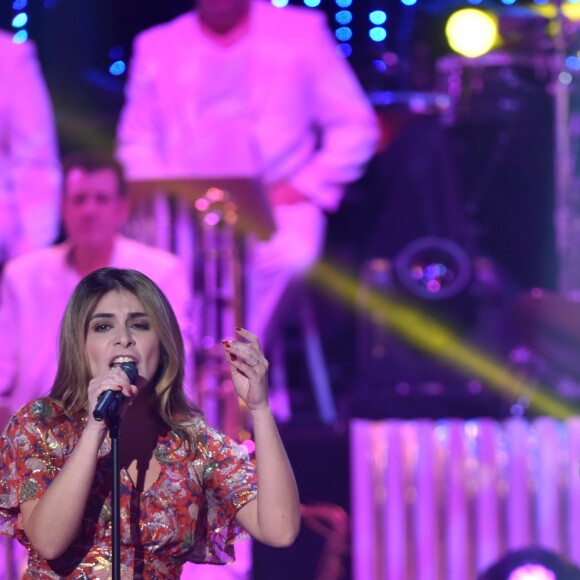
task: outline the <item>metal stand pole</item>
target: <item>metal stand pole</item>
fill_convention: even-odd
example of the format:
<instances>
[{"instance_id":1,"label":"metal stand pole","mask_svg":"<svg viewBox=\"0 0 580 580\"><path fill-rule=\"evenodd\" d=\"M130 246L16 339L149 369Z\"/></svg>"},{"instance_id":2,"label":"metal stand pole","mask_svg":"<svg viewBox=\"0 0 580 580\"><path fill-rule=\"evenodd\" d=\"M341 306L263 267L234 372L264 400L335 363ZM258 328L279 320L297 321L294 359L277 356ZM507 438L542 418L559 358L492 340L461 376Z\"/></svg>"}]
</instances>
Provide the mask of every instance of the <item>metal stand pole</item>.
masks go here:
<instances>
[{"instance_id":1,"label":"metal stand pole","mask_svg":"<svg viewBox=\"0 0 580 580\"><path fill-rule=\"evenodd\" d=\"M121 560L120 545L121 543L120 520L120 439L119 435L120 429L120 419L119 415L116 411L109 416L109 428L112 450L112 475L113 479L112 486L112 580L121 580Z\"/></svg>"},{"instance_id":2,"label":"metal stand pole","mask_svg":"<svg viewBox=\"0 0 580 580\"><path fill-rule=\"evenodd\" d=\"M195 206L200 223L203 270L203 310L201 314L201 351L198 359L202 407L210 423L235 439L239 438L243 420L239 400L231 382L231 377L220 343L223 338L231 337L234 327L243 325L242 251L240 239L236 235L235 226L237 219L236 205L229 198L227 192L217 188L210 188L204 196L196 201Z\"/></svg>"},{"instance_id":3,"label":"metal stand pole","mask_svg":"<svg viewBox=\"0 0 580 580\"><path fill-rule=\"evenodd\" d=\"M580 213L580 169L576 158L580 141L580 115L573 112L571 104L573 93L573 77L566 69L567 44L566 33L566 19L562 11L561 0L556 0L557 9L556 26L558 32L555 39L555 49L553 69L554 125L555 216L556 244L558 259L558 290L569 295L580 290Z\"/></svg>"}]
</instances>

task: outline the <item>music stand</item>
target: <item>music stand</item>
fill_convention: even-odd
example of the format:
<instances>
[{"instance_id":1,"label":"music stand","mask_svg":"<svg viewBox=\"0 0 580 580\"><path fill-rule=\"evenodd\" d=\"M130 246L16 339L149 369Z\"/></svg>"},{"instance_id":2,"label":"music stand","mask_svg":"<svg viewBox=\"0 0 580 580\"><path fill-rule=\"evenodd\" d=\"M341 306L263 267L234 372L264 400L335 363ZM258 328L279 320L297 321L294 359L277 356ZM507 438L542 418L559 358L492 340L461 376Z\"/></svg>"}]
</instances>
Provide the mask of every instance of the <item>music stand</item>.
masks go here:
<instances>
[{"instance_id":1,"label":"music stand","mask_svg":"<svg viewBox=\"0 0 580 580\"><path fill-rule=\"evenodd\" d=\"M261 240L268 240L276 230L275 222L265 188L261 180L257 178L241 177L219 177L205 176L203 177L165 178L142 180L129 180L128 185L128 195L131 203L162 193L174 199L181 200L194 207L197 200L205 196L210 189L216 188L228 193L231 199L236 205L238 217L238 230L245 234L251 233Z\"/></svg>"},{"instance_id":2,"label":"music stand","mask_svg":"<svg viewBox=\"0 0 580 580\"><path fill-rule=\"evenodd\" d=\"M225 363L220 341L232 332L234 326L244 326L245 306L243 283L244 260L243 251L245 237L249 234L261 240L268 240L277 229L264 186L260 179L243 177L208 177L192 178L188 177L181 179L173 178L130 181L128 185L129 201L133 205L163 193L173 200L184 201L194 212L199 231L202 251L201 268L197 280L202 279L200 293L203 300L200 325L201 348L198 352L200 373L200 391L203 407L208 420L236 439L245 436L243 412L232 384L228 367Z\"/></svg>"}]
</instances>

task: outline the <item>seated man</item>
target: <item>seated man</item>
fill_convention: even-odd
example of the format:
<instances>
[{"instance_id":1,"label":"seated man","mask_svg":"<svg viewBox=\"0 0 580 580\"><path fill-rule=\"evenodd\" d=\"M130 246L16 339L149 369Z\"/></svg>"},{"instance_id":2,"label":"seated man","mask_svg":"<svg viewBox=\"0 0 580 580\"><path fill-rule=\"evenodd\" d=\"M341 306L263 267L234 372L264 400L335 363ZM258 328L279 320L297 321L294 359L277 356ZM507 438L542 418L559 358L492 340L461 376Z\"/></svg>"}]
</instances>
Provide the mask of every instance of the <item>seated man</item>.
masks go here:
<instances>
[{"instance_id":1,"label":"seated man","mask_svg":"<svg viewBox=\"0 0 580 580\"><path fill-rule=\"evenodd\" d=\"M154 280L166 294L175 310L187 340L187 327L190 292L189 276L180 259L169 253L126 238L119 233L128 215L128 205L121 166L111 158L92 155L75 155L65 160L64 167L62 204L61 209L65 241L47 248L30 252L6 262L0 288L0 321L4 329L10 329L0 342L0 395L5 396L13 413L30 400L46 394L50 390L57 366L57 336L59 323L70 295L81 278L92 271L105 266L114 266L139 270Z\"/></svg>"}]
</instances>

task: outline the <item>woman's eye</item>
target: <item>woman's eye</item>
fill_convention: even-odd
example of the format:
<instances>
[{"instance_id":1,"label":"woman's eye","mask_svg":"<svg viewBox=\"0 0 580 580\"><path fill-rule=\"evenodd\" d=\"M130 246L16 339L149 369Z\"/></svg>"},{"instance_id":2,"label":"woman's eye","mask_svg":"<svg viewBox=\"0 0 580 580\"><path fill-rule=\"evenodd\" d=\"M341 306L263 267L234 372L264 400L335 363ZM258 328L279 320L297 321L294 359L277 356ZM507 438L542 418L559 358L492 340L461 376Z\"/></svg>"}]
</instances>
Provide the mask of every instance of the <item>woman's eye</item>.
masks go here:
<instances>
[{"instance_id":1,"label":"woman's eye","mask_svg":"<svg viewBox=\"0 0 580 580\"><path fill-rule=\"evenodd\" d=\"M106 324L99 324L94 327L94 331L97 332L104 332L110 329L111 327L110 325Z\"/></svg>"},{"instance_id":2,"label":"woman's eye","mask_svg":"<svg viewBox=\"0 0 580 580\"><path fill-rule=\"evenodd\" d=\"M140 323L135 323L131 326L137 330L149 330L150 328L150 323L146 322L138 322Z\"/></svg>"}]
</instances>

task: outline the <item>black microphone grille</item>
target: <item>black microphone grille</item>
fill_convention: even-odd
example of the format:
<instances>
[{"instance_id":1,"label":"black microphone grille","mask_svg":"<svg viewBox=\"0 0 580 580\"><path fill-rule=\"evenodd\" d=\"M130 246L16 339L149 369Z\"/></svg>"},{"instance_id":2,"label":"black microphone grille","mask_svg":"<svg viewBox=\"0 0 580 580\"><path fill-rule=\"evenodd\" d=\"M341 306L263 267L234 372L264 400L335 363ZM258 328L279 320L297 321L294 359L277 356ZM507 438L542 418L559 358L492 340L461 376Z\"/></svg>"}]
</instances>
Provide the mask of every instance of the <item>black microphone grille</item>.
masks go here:
<instances>
[{"instance_id":1,"label":"black microphone grille","mask_svg":"<svg viewBox=\"0 0 580 580\"><path fill-rule=\"evenodd\" d=\"M138 373L136 365L134 362L122 362L119 366L125 373L129 379L131 384L135 385L138 377Z\"/></svg>"}]
</instances>

